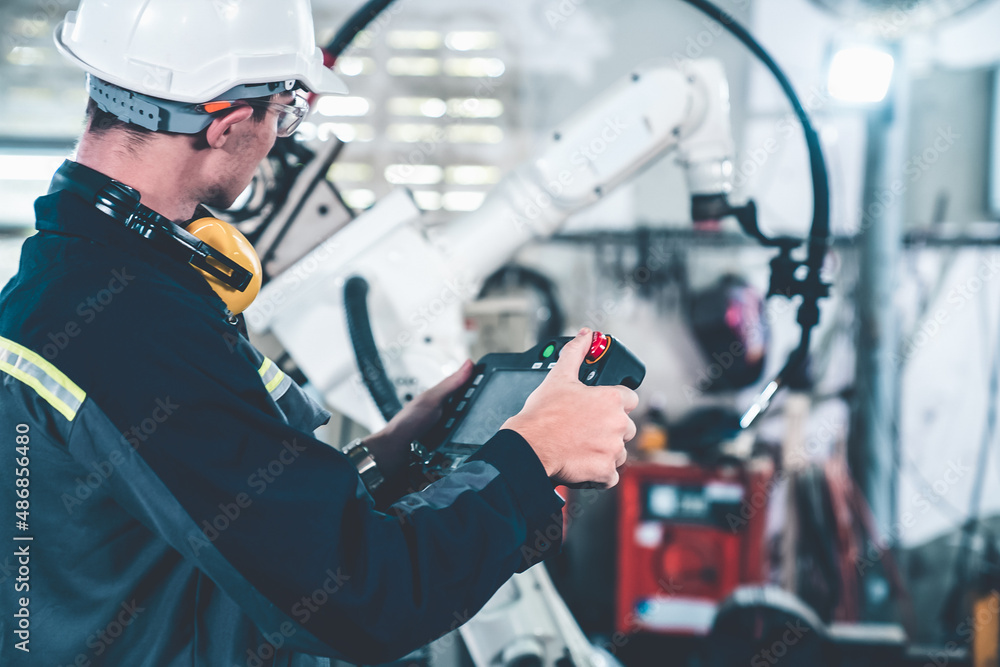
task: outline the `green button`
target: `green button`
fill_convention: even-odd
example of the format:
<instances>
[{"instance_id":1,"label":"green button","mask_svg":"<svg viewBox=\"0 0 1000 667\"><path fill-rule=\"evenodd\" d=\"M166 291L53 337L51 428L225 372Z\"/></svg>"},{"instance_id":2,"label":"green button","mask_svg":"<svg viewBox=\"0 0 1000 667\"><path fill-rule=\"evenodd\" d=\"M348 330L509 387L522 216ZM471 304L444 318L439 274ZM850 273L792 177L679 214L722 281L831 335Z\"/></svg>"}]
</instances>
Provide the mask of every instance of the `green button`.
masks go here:
<instances>
[{"instance_id":1,"label":"green button","mask_svg":"<svg viewBox=\"0 0 1000 667\"><path fill-rule=\"evenodd\" d=\"M550 344L542 351L542 358L546 359L550 357L554 354L556 348L554 344Z\"/></svg>"}]
</instances>

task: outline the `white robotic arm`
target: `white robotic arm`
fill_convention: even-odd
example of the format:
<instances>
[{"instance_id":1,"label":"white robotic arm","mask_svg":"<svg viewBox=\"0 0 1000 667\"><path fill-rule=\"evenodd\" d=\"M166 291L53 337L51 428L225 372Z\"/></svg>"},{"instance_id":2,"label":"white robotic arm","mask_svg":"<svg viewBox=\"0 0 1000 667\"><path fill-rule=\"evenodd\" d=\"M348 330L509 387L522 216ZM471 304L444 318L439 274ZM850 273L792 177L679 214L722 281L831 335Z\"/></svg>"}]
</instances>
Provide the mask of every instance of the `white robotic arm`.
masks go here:
<instances>
[{"instance_id":1,"label":"white robotic arm","mask_svg":"<svg viewBox=\"0 0 1000 667\"><path fill-rule=\"evenodd\" d=\"M481 208L431 230L421 224L420 212L404 189L386 197L269 283L246 314L248 324L254 333L273 333L330 406L374 431L384 423L363 382L354 359L345 321L344 284L353 275L364 277L371 287L369 305L374 332L388 375L403 401L431 386L468 357L461 306L475 298L484 280L507 262L525 243L552 235L573 214L593 204L667 152L676 148L686 171L691 195L725 195L730 191L734 147L729 122L728 86L721 64L715 60L690 61L684 71L665 64L638 69L546 137L536 157L509 173L490 193Z\"/></svg>"},{"instance_id":2,"label":"white robotic arm","mask_svg":"<svg viewBox=\"0 0 1000 667\"><path fill-rule=\"evenodd\" d=\"M545 138L536 157L503 177L479 209L436 228L426 228L407 190L398 190L355 219L269 283L245 315L254 333L272 332L330 406L374 431L384 423L355 362L345 309L345 287L352 276L363 276L369 287L367 305L378 352L394 391L403 402L437 382L466 358L468 348L463 323L463 305L476 297L485 279L509 261L525 243L554 234L571 215L596 202L664 154L676 148L686 171L691 196L724 196L730 192L733 152L729 118L728 86L720 62L707 60L691 62L684 72L669 66L643 67L628 76ZM592 648L554 588L544 568L535 567L509 580L478 615L460 629L476 667L509 667L526 664L608 667L615 661Z\"/></svg>"},{"instance_id":3,"label":"white robotic arm","mask_svg":"<svg viewBox=\"0 0 1000 667\"><path fill-rule=\"evenodd\" d=\"M437 241L453 267L465 275L484 279L511 258L518 248L534 238L546 238L559 229L569 216L595 203L671 149L678 148L692 195L727 194L731 188L733 145L729 120L728 85L720 62L712 60L692 61L684 72L669 66L654 66L636 70L547 136L535 158L505 176L478 210L450 222Z\"/></svg>"}]
</instances>

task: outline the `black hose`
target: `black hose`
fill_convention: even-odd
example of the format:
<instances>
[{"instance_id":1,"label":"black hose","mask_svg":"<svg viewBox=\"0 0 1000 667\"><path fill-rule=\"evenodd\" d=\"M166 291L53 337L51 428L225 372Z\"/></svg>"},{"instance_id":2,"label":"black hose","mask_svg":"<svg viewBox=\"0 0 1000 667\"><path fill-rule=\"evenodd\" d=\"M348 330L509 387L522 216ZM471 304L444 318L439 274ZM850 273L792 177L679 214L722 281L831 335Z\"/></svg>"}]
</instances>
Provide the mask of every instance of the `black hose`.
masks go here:
<instances>
[{"instance_id":1,"label":"black hose","mask_svg":"<svg viewBox=\"0 0 1000 667\"><path fill-rule=\"evenodd\" d=\"M527 287L536 291L541 298L543 305L549 312L549 316L541 325L537 334L537 342L562 335L565 325L565 317L556 294L556 287L552 280L540 272L518 264L510 264L503 267L486 279L476 299L483 299L490 293L511 285L522 287Z\"/></svg>"},{"instance_id":2,"label":"black hose","mask_svg":"<svg viewBox=\"0 0 1000 667\"><path fill-rule=\"evenodd\" d=\"M367 302L368 282L360 276L352 276L345 284L344 297L347 325L356 360L364 382L384 419L388 421L403 408L393 385L386 372L374 339ZM369 0L347 19L324 50L335 61L362 30L394 1L392 0Z\"/></svg>"},{"instance_id":3,"label":"black hose","mask_svg":"<svg viewBox=\"0 0 1000 667\"><path fill-rule=\"evenodd\" d=\"M361 31L395 0L369 0L353 14L349 18L339 29L325 50L335 61Z\"/></svg>"},{"instance_id":4,"label":"black hose","mask_svg":"<svg viewBox=\"0 0 1000 667\"><path fill-rule=\"evenodd\" d=\"M388 421L403 408L392 382L387 374L374 340L368 308L367 299L369 287L367 281L359 276L352 276L346 283L344 289L344 298L348 330L358 367L364 382L384 419Z\"/></svg>"},{"instance_id":5,"label":"black hose","mask_svg":"<svg viewBox=\"0 0 1000 667\"><path fill-rule=\"evenodd\" d=\"M802 330L799 345L791 354L778 376L778 384L783 384L792 377L801 377L808 354L812 330L819 321L818 300L826 295L827 286L823 284L820 276L830 238L830 199L828 175L818 135L786 75L759 43L730 15L707 0L682 0L717 21L752 52L774 76L791 105L795 114L802 126L808 151L814 203L813 219L807 243L808 249L807 257L803 265L807 267L807 274L798 284L798 293L804 296L796 318ZM325 50L336 60L358 34L391 4L394 0L369 0L351 16L338 31ZM781 252L786 253L791 249L784 248Z\"/></svg>"},{"instance_id":6,"label":"black hose","mask_svg":"<svg viewBox=\"0 0 1000 667\"><path fill-rule=\"evenodd\" d=\"M828 175L818 134L813 127L805 110L786 75L758 42L731 16L707 0L683 0L717 21L741 42L765 65L775 78L789 101L803 129L808 150L814 202L813 218L808 241L808 254L804 264L808 271L800 286L803 301L799 308L797 320L802 330L799 345L790 355L778 378L783 382L790 375L797 375L807 357L812 330L819 321L818 300L826 295L826 287L821 280L820 272L824 263L830 236L830 199Z\"/></svg>"}]
</instances>

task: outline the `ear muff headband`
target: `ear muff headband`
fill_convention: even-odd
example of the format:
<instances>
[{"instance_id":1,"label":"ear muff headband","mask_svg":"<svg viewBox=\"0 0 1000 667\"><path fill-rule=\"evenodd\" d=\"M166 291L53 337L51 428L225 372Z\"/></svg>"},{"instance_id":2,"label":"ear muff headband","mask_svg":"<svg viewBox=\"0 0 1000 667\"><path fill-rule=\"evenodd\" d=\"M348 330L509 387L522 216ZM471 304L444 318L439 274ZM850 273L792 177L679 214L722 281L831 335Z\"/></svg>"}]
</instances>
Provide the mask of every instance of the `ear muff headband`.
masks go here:
<instances>
[{"instance_id":1,"label":"ear muff headband","mask_svg":"<svg viewBox=\"0 0 1000 667\"><path fill-rule=\"evenodd\" d=\"M105 214L154 243L177 260L190 264L204 274L210 285L234 315L240 313L250 305L259 291L262 279L261 263L252 246L238 230L224 221L209 217L203 217L190 224L190 232L140 203L140 192L87 167L71 161L65 161L54 176L49 193L65 190L76 194Z\"/></svg>"}]
</instances>

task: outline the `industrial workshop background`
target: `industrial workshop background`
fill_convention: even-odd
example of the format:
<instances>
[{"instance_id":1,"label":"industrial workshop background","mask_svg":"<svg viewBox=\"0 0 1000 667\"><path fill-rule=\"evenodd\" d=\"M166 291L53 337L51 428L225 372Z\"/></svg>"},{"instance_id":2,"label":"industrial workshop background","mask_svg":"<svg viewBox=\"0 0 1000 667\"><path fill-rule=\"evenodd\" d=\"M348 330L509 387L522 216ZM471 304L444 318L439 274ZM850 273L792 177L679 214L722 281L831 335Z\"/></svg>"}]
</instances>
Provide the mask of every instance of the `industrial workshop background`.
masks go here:
<instances>
[{"instance_id":1,"label":"industrial workshop background","mask_svg":"<svg viewBox=\"0 0 1000 667\"><path fill-rule=\"evenodd\" d=\"M800 341L799 294L774 289L772 260L780 251L745 232L731 210L693 216L690 165L698 148L661 144L632 169L607 160L624 178L572 209L567 223L525 235L471 293L445 282L440 313L460 309L458 347L440 358L520 351L587 325L623 341L646 366L629 463L614 491L567 490L567 539L560 557L547 566L560 598L603 659L628 665L950 665L1000 666L1000 438L1000 0L716 0L729 22L743 27L787 76L817 134L828 176L830 237L820 273L829 293L822 296L806 362L786 374L770 401L760 399ZM795 238L794 261L803 262L817 199L804 130L774 72L721 21L681 0L396 0L376 15L335 60L350 94L318 98L284 154L302 163L271 162L230 214L260 249L280 242L251 226L283 197L298 197L292 181L311 159L332 186L319 208L324 230L263 256L272 289L289 289L287 277L320 290L316 263L338 254L337 230L402 187L429 238L451 234L455 220L472 225L495 185L559 141L564 122L656 66L688 74L714 58L724 71L733 152L726 204L754 203L763 238ZM34 229L33 202L75 146L87 97L83 74L59 56L51 33L77 0L3 0L0 17L0 285L15 274L21 243ZM247 317L254 342L336 413L322 437L337 446L374 428L379 419L356 372L338 386L307 351L327 344L290 333L312 316L279 307L282 296L267 287ZM470 627L411 659L439 664L541 664L549 658L529 647L488 655L493 631L533 634L509 621ZM582 163L628 152L629 122L608 115L593 140L574 147ZM389 357L403 330L384 283L373 295L372 325L380 350ZM318 43L325 46L361 4L360 0L312 0ZM520 202L514 213L531 222L574 184L546 182L548 198ZM409 378L389 358L388 367L403 403L433 373L421 368ZM394 271L419 281L421 266L402 259Z\"/></svg>"}]
</instances>

